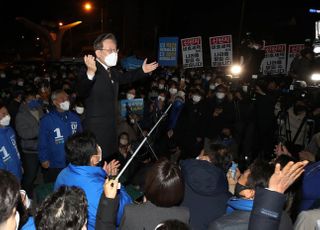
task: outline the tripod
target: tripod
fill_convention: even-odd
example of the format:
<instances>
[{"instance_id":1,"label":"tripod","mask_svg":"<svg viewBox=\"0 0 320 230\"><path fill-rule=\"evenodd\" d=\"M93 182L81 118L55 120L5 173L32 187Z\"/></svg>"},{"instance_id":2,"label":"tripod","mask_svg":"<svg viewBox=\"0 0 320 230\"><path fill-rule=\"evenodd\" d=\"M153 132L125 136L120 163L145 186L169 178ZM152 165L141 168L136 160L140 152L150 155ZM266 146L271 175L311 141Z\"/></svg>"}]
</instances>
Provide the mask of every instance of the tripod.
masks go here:
<instances>
[{"instance_id":1,"label":"tripod","mask_svg":"<svg viewBox=\"0 0 320 230\"><path fill-rule=\"evenodd\" d=\"M131 115L135 115L132 111L129 105L127 103L126 107L128 114L128 116L134 120L134 123L137 127L140 133L144 138L145 136L141 127L134 116ZM146 141L147 145L150 150L155 158L157 161L158 159L158 158L153 149L151 145L147 139Z\"/></svg>"},{"instance_id":2,"label":"tripod","mask_svg":"<svg viewBox=\"0 0 320 230\"><path fill-rule=\"evenodd\" d=\"M144 138L143 140L135 151L127 162L126 164L117 176L116 179L116 180L120 180L119 179L131 162L137 154L143 145L147 140L147 139L152 133L155 129L160 123L162 120L167 114L172 105L172 103L171 103L166 110L162 115L157 122L149 132Z\"/></svg>"}]
</instances>

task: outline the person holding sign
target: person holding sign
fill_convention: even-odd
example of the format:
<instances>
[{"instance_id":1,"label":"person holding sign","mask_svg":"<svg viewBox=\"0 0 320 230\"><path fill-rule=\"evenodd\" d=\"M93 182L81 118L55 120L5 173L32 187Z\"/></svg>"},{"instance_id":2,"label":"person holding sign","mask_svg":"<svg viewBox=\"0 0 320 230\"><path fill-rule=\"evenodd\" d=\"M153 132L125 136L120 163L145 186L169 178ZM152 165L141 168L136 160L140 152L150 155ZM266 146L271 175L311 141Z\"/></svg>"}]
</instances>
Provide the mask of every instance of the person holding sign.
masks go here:
<instances>
[{"instance_id":1,"label":"person holding sign","mask_svg":"<svg viewBox=\"0 0 320 230\"><path fill-rule=\"evenodd\" d=\"M85 99L85 107L87 112L84 124L85 128L93 132L97 138L98 142L102 149L104 159L113 154L117 150L116 119L116 107L119 84L123 84L138 80L144 77L153 71L158 67L158 62L153 62L147 65L147 59L144 60L141 68L123 74L117 71L112 67L116 66L118 57L117 41L114 35L110 33L100 35L95 41L93 45L96 57L89 55L85 55L84 60L86 67L86 72L80 75L78 87L79 96Z\"/></svg>"}]
</instances>

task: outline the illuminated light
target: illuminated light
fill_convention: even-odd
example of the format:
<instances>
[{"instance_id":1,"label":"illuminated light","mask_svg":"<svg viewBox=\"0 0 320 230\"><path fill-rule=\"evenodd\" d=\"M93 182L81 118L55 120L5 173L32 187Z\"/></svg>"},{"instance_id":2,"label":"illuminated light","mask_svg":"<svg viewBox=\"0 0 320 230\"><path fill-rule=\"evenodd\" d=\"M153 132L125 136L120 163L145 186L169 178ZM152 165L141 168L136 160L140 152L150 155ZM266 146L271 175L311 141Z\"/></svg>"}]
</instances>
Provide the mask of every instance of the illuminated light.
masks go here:
<instances>
[{"instance_id":1,"label":"illuminated light","mask_svg":"<svg viewBox=\"0 0 320 230\"><path fill-rule=\"evenodd\" d=\"M63 26L63 22L59 22L59 26Z\"/></svg>"},{"instance_id":2,"label":"illuminated light","mask_svg":"<svg viewBox=\"0 0 320 230\"><path fill-rule=\"evenodd\" d=\"M41 39L38 37L36 37L36 40L39 41Z\"/></svg>"},{"instance_id":3,"label":"illuminated light","mask_svg":"<svg viewBox=\"0 0 320 230\"><path fill-rule=\"evenodd\" d=\"M317 54L320 53L320 46L316 45L315 44L313 51L313 52Z\"/></svg>"},{"instance_id":4,"label":"illuminated light","mask_svg":"<svg viewBox=\"0 0 320 230\"><path fill-rule=\"evenodd\" d=\"M93 8L91 3L90 2L86 2L84 5L84 10L89 11L93 10L91 9Z\"/></svg>"},{"instance_id":5,"label":"illuminated light","mask_svg":"<svg viewBox=\"0 0 320 230\"><path fill-rule=\"evenodd\" d=\"M241 73L242 69L243 68L239 65L233 65L231 68L231 72L233 75L237 75Z\"/></svg>"},{"instance_id":6,"label":"illuminated light","mask_svg":"<svg viewBox=\"0 0 320 230\"><path fill-rule=\"evenodd\" d=\"M313 73L311 76L311 80L314 81L320 81L320 73Z\"/></svg>"},{"instance_id":7,"label":"illuminated light","mask_svg":"<svg viewBox=\"0 0 320 230\"><path fill-rule=\"evenodd\" d=\"M320 10L316 9L309 9L309 13L313 13L318 14L320 13Z\"/></svg>"}]
</instances>

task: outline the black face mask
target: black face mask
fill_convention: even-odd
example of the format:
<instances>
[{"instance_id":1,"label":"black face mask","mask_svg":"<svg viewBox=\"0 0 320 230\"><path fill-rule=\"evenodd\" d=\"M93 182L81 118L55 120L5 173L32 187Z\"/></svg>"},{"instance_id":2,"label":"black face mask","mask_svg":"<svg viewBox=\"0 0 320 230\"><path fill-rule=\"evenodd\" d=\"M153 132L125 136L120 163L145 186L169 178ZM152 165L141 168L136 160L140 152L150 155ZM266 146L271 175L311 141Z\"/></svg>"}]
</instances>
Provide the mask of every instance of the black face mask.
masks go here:
<instances>
[{"instance_id":1,"label":"black face mask","mask_svg":"<svg viewBox=\"0 0 320 230\"><path fill-rule=\"evenodd\" d=\"M239 198L243 197L240 195L240 192L247 189L252 189L248 186L245 186L240 184L237 182L235 186L235 191L234 195Z\"/></svg>"}]
</instances>

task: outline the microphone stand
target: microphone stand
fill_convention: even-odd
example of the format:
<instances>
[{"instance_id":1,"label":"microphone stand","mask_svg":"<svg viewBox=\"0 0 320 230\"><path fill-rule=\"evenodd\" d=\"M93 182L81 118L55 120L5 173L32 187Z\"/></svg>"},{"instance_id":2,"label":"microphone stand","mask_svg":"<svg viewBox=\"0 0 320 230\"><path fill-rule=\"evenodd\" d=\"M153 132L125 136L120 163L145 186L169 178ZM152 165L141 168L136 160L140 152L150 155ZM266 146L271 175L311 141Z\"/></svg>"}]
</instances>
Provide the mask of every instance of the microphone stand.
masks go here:
<instances>
[{"instance_id":1,"label":"microphone stand","mask_svg":"<svg viewBox=\"0 0 320 230\"><path fill-rule=\"evenodd\" d=\"M126 108L128 112L128 114L134 121L134 122L138 128L140 132L140 134L144 137L143 131L141 127L134 117L130 115L135 115L132 111L129 105L126 105ZM148 140L146 140L146 142L149 148L154 156L157 161L158 159L158 158L155 153Z\"/></svg>"},{"instance_id":2,"label":"microphone stand","mask_svg":"<svg viewBox=\"0 0 320 230\"><path fill-rule=\"evenodd\" d=\"M143 145L147 140L147 139L152 133L162 120L167 114L172 105L172 103L171 103L166 110L162 115L157 122L149 132L144 138L143 140L133 154L123 168L117 176L115 180L119 180L119 179L122 175L131 162L137 154Z\"/></svg>"}]
</instances>

